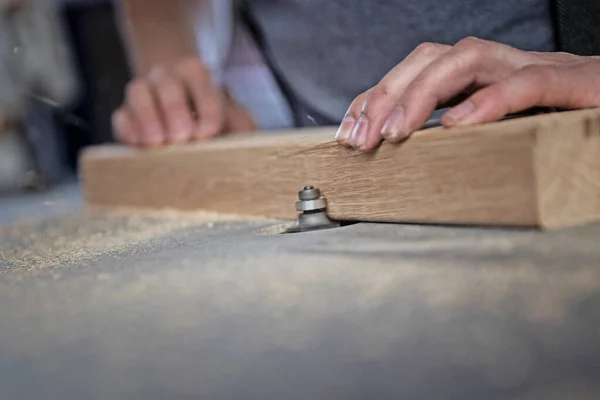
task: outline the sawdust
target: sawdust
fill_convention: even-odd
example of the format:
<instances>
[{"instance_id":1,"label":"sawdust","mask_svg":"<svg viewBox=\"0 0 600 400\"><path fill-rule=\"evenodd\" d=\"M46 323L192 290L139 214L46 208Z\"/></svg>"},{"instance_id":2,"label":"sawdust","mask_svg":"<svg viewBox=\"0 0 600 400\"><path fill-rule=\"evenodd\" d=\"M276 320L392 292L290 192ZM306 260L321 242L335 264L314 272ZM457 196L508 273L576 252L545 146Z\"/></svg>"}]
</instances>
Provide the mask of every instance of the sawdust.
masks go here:
<instances>
[{"instance_id":1,"label":"sawdust","mask_svg":"<svg viewBox=\"0 0 600 400\"><path fill-rule=\"evenodd\" d=\"M61 218L21 222L11 226L0 228L0 274L10 271L29 271L54 267L61 265L82 265L100 257L122 252L140 245L152 239L168 235L188 228L203 228L210 229L228 222L249 220L249 217L203 211L185 212L169 210L153 211L142 211L121 210L112 212L90 211Z\"/></svg>"},{"instance_id":2,"label":"sawdust","mask_svg":"<svg viewBox=\"0 0 600 400\"><path fill-rule=\"evenodd\" d=\"M37 281L18 287L0 280L0 300L9 311L18 303L17 312L3 312L5 358L34 360L45 366L48 352L55 351L56 343L83 347L114 380L150 360L158 376L165 377L161 385L191 392L200 385L197 377L212 376L208 369L222 376L239 379L251 370L253 361L274 351L336 358L345 365L377 365L412 353L421 361L410 368L412 382L425 381L442 366L477 372L478 381L506 390L522 387L541 372L556 372L546 367L545 359L572 361L575 355L594 354L593 332L588 336L583 334L595 321L583 310L597 300L600 276L595 257L581 257L596 242L597 230L566 234L506 233L365 224L321 234L263 237L234 232L227 241L199 245L191 241L167 257L149 257L140 261L133 252L120 260L121 266L140 265L131 276L104 266L71 282L51 282L41 287ZM223 359L212 357L205 372L194 364L216 341L227 346ZM215 227L234 223L202 213L197 220L202 229L189 235L195 239L204 235L212 221ZM230 354L241 355L240 369L231 369ZM169 226L177 226L191 214L175 214ZM140 225L137 214L128 231ZM200 350L192 355L182 343ZM542 393L524 399L545 398ZM22 314L32 323L25 326ZM539 354L552 356L539 360Z\"/></svg>"},{"instance_id":3,"label":"sawdust","mask_svg":"<svg viewBox=\"0 0 600 400\"><path fill-rule=\"evenodd\" d=\"M275 235L284 233L288 228L290 228L295 225L295 222L288 222L286 223L278 224L262 228L256 230L255 233L261 235Z\"/></svg>"}]
</instances>

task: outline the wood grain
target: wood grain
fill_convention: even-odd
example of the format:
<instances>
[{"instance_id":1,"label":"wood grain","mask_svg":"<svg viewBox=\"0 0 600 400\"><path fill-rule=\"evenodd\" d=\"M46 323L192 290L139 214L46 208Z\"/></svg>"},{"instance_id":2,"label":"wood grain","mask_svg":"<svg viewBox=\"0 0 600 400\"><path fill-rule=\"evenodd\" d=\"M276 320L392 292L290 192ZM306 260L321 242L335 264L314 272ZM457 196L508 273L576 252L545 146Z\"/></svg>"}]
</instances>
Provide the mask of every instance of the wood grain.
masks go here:
<instances>
[{"instance_id":1,"label":"wood grain","mask_svg":"<svg viewBox=\"0 0 600 400\"><path fill-rule=\"evenodd\" d=\"M537 143L534 152L537 185L539 218L543 226L550 228L573 225L600 220L600 113L597 109L578 112L564 113L560 119L554 118L542 119L538 128Z\"/></svg>"},{"instance_id":2,"label":"wood grain","mask_svg":"<svg viewBox=\"0 0 600 400\"><path fill-rule=\"evenodd\" d=\"M416 132L410 139L399 145L385 143L373 152L361 153L341 147L332 141L333 129L325 128L252 136L223 138L210 142L153 150L138 150L116 146L90 148L82 157L81 170L86 198L91 206L191 209L203 209L232 213L283 218L295 217L293 203L300 188L308 184L318 186L328 198L330 217L341 220L529 226L556 228L600 219L600 109L594 109L530 117L471 127L447 129L437 128Z\"/></svg>"}]
</instances>

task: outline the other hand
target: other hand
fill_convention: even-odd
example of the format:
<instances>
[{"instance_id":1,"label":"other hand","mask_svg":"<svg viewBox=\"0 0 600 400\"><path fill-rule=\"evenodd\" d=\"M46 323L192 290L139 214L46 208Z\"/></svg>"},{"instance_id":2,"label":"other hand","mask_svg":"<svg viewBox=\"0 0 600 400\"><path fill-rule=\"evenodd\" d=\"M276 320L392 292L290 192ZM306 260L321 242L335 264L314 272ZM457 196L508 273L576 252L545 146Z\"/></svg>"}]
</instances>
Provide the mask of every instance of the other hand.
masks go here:
<instances>
[{"instance_id":1,"label":"other hand","mask_svg":"<svg viewBox=\"0 0 600 400\"><path fill-rule=\"evenodd\" d=\"M351 104L336 134L336 139L340 144L362 150L372 149L383 139L395 142L403 139L422 126L439 106L465 94L469 96L442 116L442 124L447 127L488 122L500 119L508 114L519 112L535 106L555 107L569 109L589 108L600 106L600 57L585 57L564 53L543 53L522 51L503 44L467 37L453 46L431 43L421 44L403 61L388 73L377 85L358 96Z\"/></svg>"},{"instance_id":2,"label":"other hand","mask_svg":"<svg viewBox=\"0 0 600 400\"><path fill-rule=\"evenodd\" d=\"M144 147L152 147L168 144L186 143L192 141L209 139L223 133L239 131L250 131L255 129L255 125L249 113L238 105L223 91L212 84L210 73L198 57L183 60L170 68L157 67L146 77L135 79L126 86L124 104L113 113L112 119L114 132L117 138L128 144Z\"/></svg>"}]
</instances>

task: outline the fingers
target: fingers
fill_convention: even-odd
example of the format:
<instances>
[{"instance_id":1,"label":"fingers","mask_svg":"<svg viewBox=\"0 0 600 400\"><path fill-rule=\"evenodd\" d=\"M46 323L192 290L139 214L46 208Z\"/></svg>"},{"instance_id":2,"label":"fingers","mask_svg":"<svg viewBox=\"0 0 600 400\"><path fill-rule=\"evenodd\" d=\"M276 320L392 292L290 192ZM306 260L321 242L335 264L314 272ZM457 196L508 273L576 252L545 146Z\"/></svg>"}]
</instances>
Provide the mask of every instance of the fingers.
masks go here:
<instances>
[{"instance_id":1,"label":"fingers","mask_svg":"<svg viewBox=\"0 0 600 400\"><path fill-rule=\"evenodd\" d=\"M127 85L124 105L113 114L113 124L116 136L127 143L142 146L157 146L169 143L182 143L198 139L207 139L221 133L225 128L225 113L226 103L224 95L221 90L212 84L210 73L199 58L189 58L178 63L170 70L157 68L146 78L139 78ZM253 128L252 117L242 115L244 110L234 114L239 129Z\"/></svg>"},{"instance_id":2,"label":"fingers","mask_svg":"<svg viewBox=\"0 0 600 400\"><path fill-rule=\"evenodd\" d=\"M544 80L550 76L544 67L534 67L522 69L504 80L480 90L463 102L449 110L442 118L442 125L449 126L466 125L481 122L488 122L500 119L510 113L521 111L536 105L544 105L548 84L551 82Z\"/></svg>"},{"instance_id":3,"label":"fingers","mask_svg":"<svg viewBox=\"0 0 600 400\"><path fill-rule=\"evenodd\" d=\"M577 68L550 66L532 65L520 69L509 77L478 91L467 100L448 111L442 118L442 124L449 126L465 125L495 121L509 114L526 110L535 106L544 106L570 109L596 107L600 104L600 82L597 78L594 85L593 73ZM596 67L594 72L600 72L600 67Z\"/></svg>"},{"instance_id":4,"label":"fingers","mask_svg":"<svg viewBox=\"0 0 600 400\"><path fill-rule=\"evenodd\" d=\"M213 137L217 135L222 131L225 121L225 114L224 105L225 101L223 93L217 88L212 83L209 72L202 62L196 58L192 58L179 63L175 68L175 72L180 79L185 83L193 104L191 106L196 110L196 126L193 132L194 139L205 139Z\"/></svg>"},{"instance_id":5,"label":"fingers","mask_svg":"<svg viewBox=\"0 0 600 400\"><path fill-rule=\"evenodd\" d=\"M192 115L192 111L189 106L188 96L183 83L173 76L168 74L162 69L156 69L150 76L157 99L158 104L164 124L165 134L164 141L170 143L183 143L189 141L192 136L194 128L194 123Z\"/></svg>"},{"instance_id":6,"label":"fingers","mask_svg":"<svg viewBox=\"0 0 600 400\"><path fill-rule=\"evenodd\" d=\"M116 136L127 143L142 146L157 146L167 143L180 143L188 141L191 137L194 126L191 112L183 84L171 75L167 74L164 70L154 70L147 79L138 79L129 84L126 89L125 105L113 115L113 124ZM127 131L122 131L121 126L127 126ZM135 128L133 133L128 130Z\"/></svg>"},{"instance_id":7,"label":"fingers","mask_svg":"<svg viewBox=\"0 0 600 400\"><path fill-rule=\"evenodd\" d=\"M468 37L452 47L443 45L427 44L421 45L393 70L376 86L369 91L361 105L355 100L350 107L349 114L355 117L358 107L362 109L362 120L357 120L353 128L350 144L357 149L367 150L376 146L382 136L391 141L401 140L417 129L421 128L439 105L454 99L468 89L481 87L492 84L508 76L516 70L536 60L539 56L518 50L505 45ZM467 108L471 103L466 103L460 108L456 108L455 112L469 112ZM344 132L344 122L350 125L351 119L344 120L340 126L340 131Z\"/></svg>"},{"instance_id":8,"label":"fingers","mask_svg":"<svg viewBox=\"0 0 600 400\"><path fill-rule=\"evenodd\" d=\"M335 138L338 143L347 146L351 146L352 137L358 135L362 129L361 126L357 126L357 122L361 115L361 111L368 92L365 92L354 99L346 113L336 133ZM364 120L360 122L364 124Z\"/></svg>"},{"instance_id":9,"label":"fingers","mask_svg":"<svg viewBox=\"0 0 600 400\"><path fill-rule=\"evenodd\" d=\"M135 126L139 127L139 131L136 135L136 144L144 146L156 146L164 143L166 136L166 131L161 120L161 115L153 94L153 88L151 84L144 80L138 79L128 84L126 89L125 102L130 119L135 120Z\"/></svg>"},{"instance_id":10,"label":"fingers","mask_svg":"<svg viewBox=\"0 0 600 400\"><path fill-rule=\"evenodd\" d=\"M438 105L447 101L469 88L476 88L490 84L512 73L522 62L521 51L506 46L477 39L470 38L462 41L444 55L433 62L422 71L411 83L402 95L401 103L405 112L401 128L405 132L410 133L420 128L426 122ZM464 103L463 107L457 109L458 111L469 112L465 109L470 103Z\"/></svg>"},{"instance_id":11,"label":"fingers","mask_svg":"<svg viewBox=\"0 0 600 400\"><path fill-rule=\"evenodd\" d=\"M371 124L363 147L368 149L374 147L382 137L394 141L402 140L409 133L402 130L402 122L404 118L404 108L401 103L402 95L418 75L433 62L448 52L452 46L430 43L426 43L417 47L408 57L385 76L367 98L364 105L365 111Z\"/></svg>"},{"instance_id":12,"label":"fingers","mask_svg":"<svg viewBox=\"0 0 600 400\"><path fill-rule=\"evenodd\" d=\"M427 65L450 49L450 46L438 44L426 43L421 45L384 77L377 86L357 97L352 103L341 124L335 139L341 144L361 149L369 149L375 147L381 139L382 134L389 135L394 125L395 119L387 121L387 117L394 111L400 97L405 89L410 83ZM398 114L397 110L394 115Z\"/></svg>"},{"instance_id":13,"label":"fingers","mask_svg":"<svg viewBox=\"0 0 600 400\"><path fill-rule=\"evenodd\" d=\"M137 133L139 129L136 125L135 120L130 114L126 107L121 107L115 111L112 115L112 124L113 130L117 139L127 144L132 145L138 145Z\"/></svg>"}]
</instances>

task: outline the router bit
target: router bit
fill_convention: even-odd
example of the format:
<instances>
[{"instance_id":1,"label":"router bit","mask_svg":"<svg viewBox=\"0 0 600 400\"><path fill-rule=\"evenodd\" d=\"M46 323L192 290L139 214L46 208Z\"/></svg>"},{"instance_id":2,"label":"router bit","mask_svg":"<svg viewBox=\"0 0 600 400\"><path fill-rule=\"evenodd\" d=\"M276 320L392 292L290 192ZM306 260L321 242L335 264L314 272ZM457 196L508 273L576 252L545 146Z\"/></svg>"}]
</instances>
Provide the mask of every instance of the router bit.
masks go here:
<instances>
[{"instance_id":1,"label":"router bit","mask_svg":"<svg viewBox=\"0 0 600 400\"><path fill-rule=\"evenodd\" d=\"M341 226L339 222L333 221L326 215L327 202L325 197L321 195L320 190L312 186L305 186L302 190L298 192L298 199L295 203L295 207L300 213L295 225L287 230L286 233L292 233L305 232L332 228Z\"/></svg>"}]
</instances>

